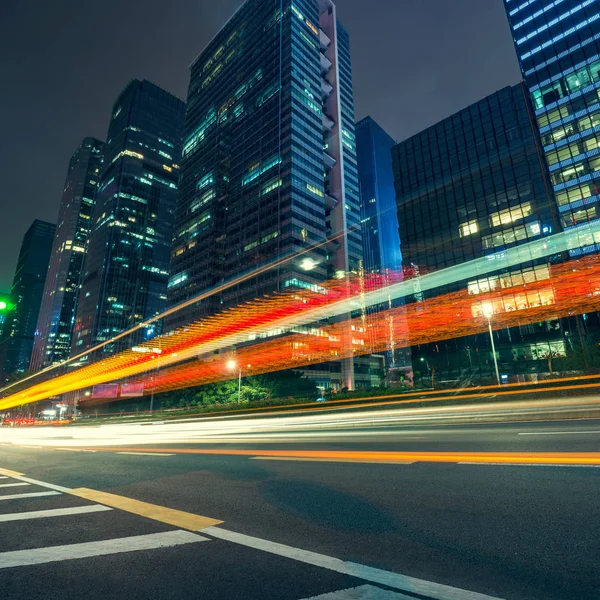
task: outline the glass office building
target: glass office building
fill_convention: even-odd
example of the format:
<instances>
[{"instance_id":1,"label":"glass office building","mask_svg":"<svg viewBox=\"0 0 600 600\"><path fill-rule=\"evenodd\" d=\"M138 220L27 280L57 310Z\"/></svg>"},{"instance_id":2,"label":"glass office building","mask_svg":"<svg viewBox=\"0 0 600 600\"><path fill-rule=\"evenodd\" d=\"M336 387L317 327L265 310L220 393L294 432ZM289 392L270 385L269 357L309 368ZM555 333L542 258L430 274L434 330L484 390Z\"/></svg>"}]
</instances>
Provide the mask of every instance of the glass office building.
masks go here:
<instances>
[{"instance_id":1,"label":"glass office building","mask_svg":"<svg viewBox=\"0 0 600 600\"><path fill-rule=\"evenodd\" d=\"M395 193L391 151L396 143L371 117L367 117L356 124L356 135L359 181L361 201L362 232L365 270L369 272L378 272L388 270L400 270L402 262Z\"/></svg>"},{"instance_id":2,"label":"glass office building","mask_svg":"<svg viewBox=\"0 0 600 600\"><path fill-rule=\"evenodd\" d=\"M191 65L182 163L181 192L178 205L169 286L169 305L175 305L263 265L287 257L304 248L329 240L328 244L312 249L306 254L212 296L174 317L172 327L280 289L316 289L320 281L360 270L362 254L349 36L337 19L335 5L328 0L247 0ZM353 370L348 364L336 374L313 373L315 379L337 379L337 385L353 387Z\"/></svg>"},{"instance_id":3,"label":"glass office building","mask_svg":"<svg viewBox=\"0 0 600 600\"><path fill-rule=\"evenodd\" d=\"M4 324L3 338L0 347L0 356L3 377L15 373L25 373L29 368L35 334L55 232L55 225L41 220L35 220L24 235L18 259L10 296L10 310Z\"/></svg>"},{"instance_id":4,"label":"glass office building","mask_svg":"<svg viewBox=\"0 0 600 600\"><path fill-rule=\"evenodd\" d=\"M562 224L567 229L600 218L600 69L600 3L595 0L539 0L533 1L505 0L505 6L524 80L535 110L535 120L539 129ZM573 256L600 250L600 238L595 244L572 252Z\"/></svg>"},{"instance_id":5,"label":"glass office building","mask_svg":"<svg viewBox=\"0 0 600 600\"><path fill-rule=\"evenodd\" d=\"M93 138L85 138L72 156L69 165L58 216L56 231L35 337L30 369L35 371L66 360L70 354L73 327L81 280L82 269L87 247L96 192L100 175L103 142Z\"/></svg>"},{"instance_id":6,"label":"glass office building","mask_svg":"<svg viewBox=\"0 0 600 600\"><path fill-rule=\"evenodd\" d=\"M520 83L491 95L401 143L392 150L402 251L405 267L422 274L452 266L549 235L560 229L546 167L540 159L541 145L526 88ZM534 324L495 333L502 367L508 374L535 369L536 363L529 362L546 357L549 348L558 355L564 355L565 349L559 322ZM436 290L436 294L467 288L474 298L480 293L520 286L530 281L544 280L550 277L549 265L541 261L507 271L491 273L485 277L462 282L454 286ZM484 359L475 349L486 349L490 341L484 336L436 343L437 352L451 358L439 360L443 366L458 371L460 366L476 365L481 376L492 376L489 348ZM432 348L413 349L414 364L420 357L432 353ZM540 301L551 302L551 292Z\"/></svg>"},{"instance_id":7,"label":"glass office building","mask_svg":"<svg viewBox=\"0 0 600 600\"><path fill-rule=\"evenodd\" d=\"M102 168L93 216L73 334L72 354L79 354L88 348L138 324L163 311L166 307L168 273L181 155L181 137L185 107L182 101L148 81L133 80L123 91L114 105L105 148ZM103 353L108 354L120 349L117 343L104 347ZM148 329L145 333L150 337L160 331Z\"/></svg>"}]
</instances>

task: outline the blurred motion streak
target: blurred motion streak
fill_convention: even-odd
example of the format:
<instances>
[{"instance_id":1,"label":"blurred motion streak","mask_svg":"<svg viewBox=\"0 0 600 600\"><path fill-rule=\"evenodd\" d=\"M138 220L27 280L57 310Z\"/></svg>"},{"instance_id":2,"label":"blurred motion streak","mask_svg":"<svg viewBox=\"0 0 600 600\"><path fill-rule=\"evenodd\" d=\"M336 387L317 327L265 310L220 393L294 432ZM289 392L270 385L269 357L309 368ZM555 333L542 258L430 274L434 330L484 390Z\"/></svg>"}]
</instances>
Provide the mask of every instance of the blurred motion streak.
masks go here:
<instances>
[{"instance_id":1,"label":"blurred motion streak","mask_svg":"<svg viewBox=\"0 0 600 600\"><path fill-rule=\"evenodd\" d=\"M401 274L367 275L332 281L318 286L317 290L278 294L250 302L177 330L119 354L27 388L0 400L0 410L33 402L63 393L129 377L127 384L148 394L231 379L224 356L215 352L236 347L235 356L247 376L326 362L398 348L411 346L487 332L488 321L484 313L493 309L493 329L500 329L600 310L600 265L596 256L549 266L548 278L477 295L463 290L377 312L367 312L364 298L370 295L391 306L390 288L410 284ZM324 318L350 312L355 319L325 325ZM138 377L153 370L152 378Z\"/></svg>"}]
</instances>

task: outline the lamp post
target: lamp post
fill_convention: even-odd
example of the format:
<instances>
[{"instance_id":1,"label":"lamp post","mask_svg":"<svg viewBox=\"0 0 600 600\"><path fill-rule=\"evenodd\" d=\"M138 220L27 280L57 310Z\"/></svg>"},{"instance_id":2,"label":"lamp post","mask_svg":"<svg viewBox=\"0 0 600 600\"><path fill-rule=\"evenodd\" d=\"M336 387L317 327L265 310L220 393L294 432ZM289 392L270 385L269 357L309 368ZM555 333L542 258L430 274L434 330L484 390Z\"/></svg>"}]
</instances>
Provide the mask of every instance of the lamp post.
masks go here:
<instances>
[{"instance_id":1,"label":"lamp post","mask_svg":"<svg viewBox=\"0 0 600 600\"><path fill-rule=\"evenodd\" d=\"M488 321L488 328L491 342L492 352L494 363L497 382L500 387L501 383L496 353L492 327L491 324L491 319L494 313L494 309L491 303L487 302L482 305L482 311L484 315Z\"/></svg>"},{"instance_id":2,"label":"lamp post","mask_svg":"<svg viewBox=\"0 0 600 600\"><path fill-rule=\"evenodd\" d=\"M227 362L227 368L233 372L237 367L238 371L238 399L237 401L239 405L241 402L241 392L242 370L240 365L239 367L235 360L232 359Z\"/></svg>"},{"instance_id":3,"label":"lamp post","mask_svg":"<svg viewBox=\"0 0 600 600\"><path fill-rule=\"evenodd\" d=\"M425 363L429 372L431 380L432 390L434 387L434 373L431 368L431 367L427 358L421 356L420 361ZM422 376L421 378L421 383L422 381Z\"/></svg>"},{"instance_id":4,"label":"lamp post","mask_svg":"<svg viewBox=\"0 0 600 600\"><path fill-rule=\"evenodd\" d=\"M150 405L149 412L151 416L153 413L153 409L155 389L155 374L158 374L160 367L160 356L163 350L159 348L153 348L152 351L157 359L157 365L152 374L152 380L151 382L152 388L150 400Z\"/></svg>"}]
</instances>

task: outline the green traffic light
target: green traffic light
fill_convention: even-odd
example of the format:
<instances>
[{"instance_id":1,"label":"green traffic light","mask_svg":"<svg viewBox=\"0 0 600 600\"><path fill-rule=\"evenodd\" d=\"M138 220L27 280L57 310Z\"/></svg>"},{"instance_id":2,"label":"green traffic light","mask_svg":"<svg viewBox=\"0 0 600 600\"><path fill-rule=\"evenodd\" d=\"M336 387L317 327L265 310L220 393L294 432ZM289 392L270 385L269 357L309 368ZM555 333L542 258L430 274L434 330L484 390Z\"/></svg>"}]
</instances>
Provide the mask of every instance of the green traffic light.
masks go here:
<instances>
[{"instance_id":1,"label":"green traffic light","mask_svg":"<svg viewBox=\"0 0 600 600\"><path fill-rule=\"evenodd\" d=\"M0 301L0 310L5 310L7 307L8 306L6 302L2 301Z\"/></svg>"}]
</instances>

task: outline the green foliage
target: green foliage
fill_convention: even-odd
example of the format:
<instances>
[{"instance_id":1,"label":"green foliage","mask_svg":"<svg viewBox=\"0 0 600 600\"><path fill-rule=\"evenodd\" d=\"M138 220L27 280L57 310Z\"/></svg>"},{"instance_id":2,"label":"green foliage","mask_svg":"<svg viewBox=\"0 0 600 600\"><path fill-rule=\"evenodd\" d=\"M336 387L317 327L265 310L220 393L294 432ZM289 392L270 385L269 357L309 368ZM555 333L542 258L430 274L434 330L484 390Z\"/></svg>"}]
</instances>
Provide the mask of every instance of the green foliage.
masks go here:
<instances>
[{"instance_id":1,"label":"green foliage","mask_svg":"<svg viewBox=\"0 0 600 600\"><path fill-rule=\"evenodd\" d=\"M283 372L247 377L242 379L240 403L245 405L269 401L275 398L293 397L316 398L317 390L315 383L296 371L283 371ZM233 380L192 388L184 389L157 395L155 399L155 406L165 408L185 408L228 405L238 403L238 380Z\"/></svg>"}]
</instances>

